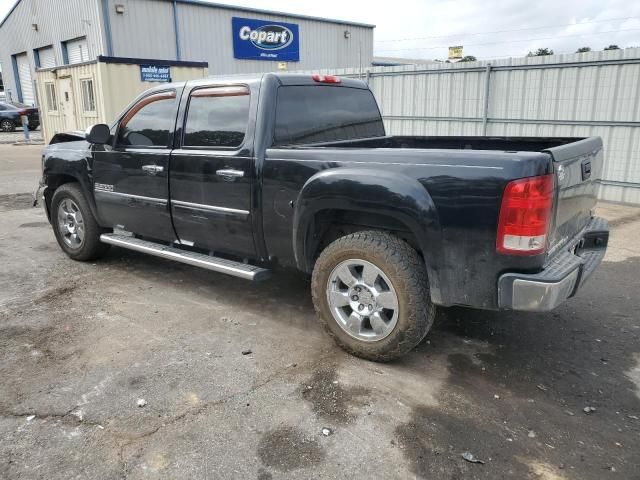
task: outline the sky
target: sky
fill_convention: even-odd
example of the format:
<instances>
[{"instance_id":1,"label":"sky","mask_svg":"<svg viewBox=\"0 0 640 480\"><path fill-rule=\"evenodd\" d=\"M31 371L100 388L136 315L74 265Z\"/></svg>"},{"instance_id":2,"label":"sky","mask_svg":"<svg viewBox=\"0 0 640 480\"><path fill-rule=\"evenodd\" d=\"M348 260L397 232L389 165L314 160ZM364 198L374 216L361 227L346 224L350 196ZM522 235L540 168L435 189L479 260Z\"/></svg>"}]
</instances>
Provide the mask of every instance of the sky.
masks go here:
<instances>
[{"instance_id":1,"label":"sky","mask_svg":"<svg viewBox=\"0 0 640 480\"><path fill-rule=\"evenodd\" d=\"M530 51L543 47L553 49L555 53L573 53L577 48L587 46L598 51L613 43L621 47L640 46L640 0L501 0L485 1L419 0L372 1L350 0L221 0L222 3L375 24L374 43L374 55L426 59L447 59L447 46L464 45L464 55L472 55L480 59L486 59L525 55ZM4 18L15 0L0 0L0 18Z\"/></svg>"}]
</instances>

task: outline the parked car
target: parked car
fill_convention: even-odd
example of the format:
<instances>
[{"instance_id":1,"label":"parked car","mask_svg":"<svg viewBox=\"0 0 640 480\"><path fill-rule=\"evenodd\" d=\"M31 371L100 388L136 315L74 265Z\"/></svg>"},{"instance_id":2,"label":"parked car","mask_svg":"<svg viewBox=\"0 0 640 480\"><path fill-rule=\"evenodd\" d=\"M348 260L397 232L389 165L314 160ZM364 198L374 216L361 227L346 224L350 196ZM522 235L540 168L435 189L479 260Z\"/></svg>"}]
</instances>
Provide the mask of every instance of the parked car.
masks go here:
<instances>
[{"instance_id":1,"label":"parked car","mask_svg":"<svg viewBox=\"0 0 640 480\"><path fill-rule=\"evenodd\" d=\"M25 114L28 118L28 126L29 130L35 130L40 126L39 110L35 107L30 107L21 103L15 102L0 102L0 131L7 132L12 132L22 127L22 123L21 116Z\"/></svg>"},{"instance_id":2,"label":"parked car","mask_svg":"<svg viewBox=\"0 0 640 480\"><path fill-rule=\"evenodd\" d=\"M93 261L113 245L252 280L268 279L272 264L289 265L311 274L311 295L321 323L338 344L355 355L378 361L390 360L408 352L424 338L433 323L436 306L459 305L482 309L551 310L576 293L603 258L608 240L608 223L592 215L603 154L601 138L473 137L387 136L375 98L364 82L331 76L270 73L256 77L199 80L160 86L139 96L111 126L97 124L86 132L55 135L43 153L43 203L61 249L74 260Z\"/></svg>"}]
</instances>

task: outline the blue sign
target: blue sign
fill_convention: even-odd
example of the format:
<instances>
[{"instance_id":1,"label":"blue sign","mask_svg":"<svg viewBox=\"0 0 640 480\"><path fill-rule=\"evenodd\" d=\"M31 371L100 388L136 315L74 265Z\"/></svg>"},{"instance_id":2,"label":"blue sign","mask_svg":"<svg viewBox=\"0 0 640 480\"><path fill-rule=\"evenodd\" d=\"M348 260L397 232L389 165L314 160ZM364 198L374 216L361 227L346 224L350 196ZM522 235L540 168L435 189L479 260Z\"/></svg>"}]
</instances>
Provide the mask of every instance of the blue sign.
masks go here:
<instances>
[{"instance_id":1,"label":"blue sign","mask_svg":"<svg viewBox=\"0 0 640 480\"><path fill-rule=\"evenodd\" d=\"M232 23L234 58L241 59L276 61L299 61L299 30L297 24L232 17Z\"/></svg>"},{"instance_id":2,"label":"blue sign","mask_svg":"<svg viewBox=\"0 0 640 480\"><path fill-rule=\"evenodd\" d=\"M141 81L156 82L171 82L171 75L170 66L146 65L140 65Z\"/></svg>"}]
</instances>

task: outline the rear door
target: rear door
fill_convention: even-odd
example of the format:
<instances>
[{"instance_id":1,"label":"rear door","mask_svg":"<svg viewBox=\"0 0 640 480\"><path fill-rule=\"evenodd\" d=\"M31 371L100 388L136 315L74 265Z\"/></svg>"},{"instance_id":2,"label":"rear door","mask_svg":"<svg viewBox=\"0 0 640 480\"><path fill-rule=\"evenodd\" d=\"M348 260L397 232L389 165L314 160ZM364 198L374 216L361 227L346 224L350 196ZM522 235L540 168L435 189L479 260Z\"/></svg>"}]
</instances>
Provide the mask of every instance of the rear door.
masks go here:
<instances>
[{"instance_id":1,"label":"rear door","mask_svg":"<svg viewBox=\"0 0 640 480\"><path fill-rule=\"evenodd\" d=\"M546 150L553 156L558 194L555 218L555 226L551 239L551 250L561 247L580 232L587 224L591 217L591 212L597 201L597 181L600 177L603 163L603 149L602 140L598 137L590 137Z\"/></svg>"},{"instance_id":2,"label":"rear door","mask_svg":"<svg viewBox=\"0 0 640 480\"><path fill-rule=\"evenodd\" d=\"M99 216L108 225L153 239L169 241L175 240L168 204L168 179L169 161L177 111L177 99L180 93L172 89L153 93L141 99L125 113L118 123L113 145L93 146L94 165L95 197Z\"/></svg>"},{"instance_id":3,"label":"rear door","mask_svg":"<svg viewBox=\"0 0 640 480\"><path fill-rule=\"evenodd\" d=\"M251 224L251 193L254 180L252 133L249 129L250 109L255 109L255 102L248 87L243 85L197 87L190 91L185 103L181 136L178 148L172 152L171 163L170 184L172 217L176 232L181 242L211 251L250 257L256 255Z\"/></svg>"}]
</instances>

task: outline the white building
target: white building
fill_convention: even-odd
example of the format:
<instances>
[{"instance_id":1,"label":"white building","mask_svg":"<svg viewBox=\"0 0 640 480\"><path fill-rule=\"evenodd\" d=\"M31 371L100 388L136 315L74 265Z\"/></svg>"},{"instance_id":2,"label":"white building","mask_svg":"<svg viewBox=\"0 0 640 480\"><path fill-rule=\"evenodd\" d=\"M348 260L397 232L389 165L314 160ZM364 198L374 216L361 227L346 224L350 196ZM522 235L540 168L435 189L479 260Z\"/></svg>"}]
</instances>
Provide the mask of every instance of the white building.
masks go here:
<instances>
[{"instance_id":1,"label":"white building","mask_svg":"<svg viewBox=\"0 0 640 480\"><path fill-rule=\"evenodd\" d=\"M373 25L282 13L265 10L231 6L195 0L17 0L13 8L0 25L0 61L6 93L13 99L29 104L38 104L35 69L94 61L98 56L141 59L207 62L210 75L272 71L279 69L298 70L369 66L373 58Z\"/></svg>"}]
</instances>

